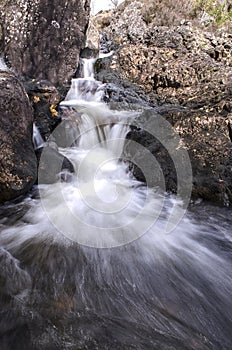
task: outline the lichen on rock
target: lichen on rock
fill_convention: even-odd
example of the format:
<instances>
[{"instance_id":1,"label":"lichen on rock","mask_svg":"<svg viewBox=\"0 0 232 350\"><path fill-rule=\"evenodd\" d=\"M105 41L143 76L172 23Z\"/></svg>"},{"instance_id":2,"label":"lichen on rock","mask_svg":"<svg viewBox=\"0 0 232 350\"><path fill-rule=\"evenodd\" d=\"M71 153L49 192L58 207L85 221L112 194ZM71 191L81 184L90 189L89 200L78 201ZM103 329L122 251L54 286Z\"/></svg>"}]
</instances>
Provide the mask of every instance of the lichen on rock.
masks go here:
<instances>
[{"instance_id":1,"label":"lichen on rock","mask_svg":"<svg viewBox=\"0 0 232 350\"><path fill-rule=\"evenodd\" d=\"M105 26L107 13L97 15L95 20L103 35L105 42L104 46L114 50L114 55L105 59L97 67L97 78L105 81L110 95L112 90L112 84L118 85L119 90L126 86L129 91L136 90L137 96L169 122L182 139L184 147L188 150L192 165L193 175L193 198L198 197L225 205L230 205L232 201L232 147L228 119L232 111L231 97L232 93L232 55L231 34L228 28L232 27L229 18L224 27L215 22L209 27L207 23L202 23L200 9L194 14L194 1L187 4L180 1L174 3L170 1L161 2L155 1L151 3L145 0L137 1L127 0L115 10L113 15L108 13L109 21ZM119 109L124 99L124 105L128 104L130 97L114 94L114 106L118 103ZM137 141L144 142L144 136L132 130L131 138L135 137ZM167 158L167 184L173 183L172 174L168 169L170 164ZM167 185L167 190L172 190L175 186ZM159 158L159 154L154 151L154 155ZM164 16L170 14L166 21ZM157 148L150 146L153 150Z\"/></svg>"},{"instance_id":2,"label":"lichen on rock","mask_svg":"<svg viewBox=\"0 0 232 350\"><path fill-rule=\"evenodd\" d=\"M29 191L32 186L35 182L37 177L37 164L32 142L32 135L33 113L28 97L22 85L13 73L9 71L0 71L0 112L1 116L0 123L0 145L1 149L0 164L0 202L12 199Z\"/></svg>"},{"instance_id":3,"label":"lichen on rock","mask_svg":"<svg viewBox=\"0 0 232 350\"><path fill-rule=\"evenodd\" d=\"M90 0L83 1L79 0L70 2L57 0L50 2L46 0L36 0L32 2L27 0L21 1L17 0L13 2L9 0L0 2L0 21L3 30L3 34L1 48L8 61L10 66L18 73L23 75L28 78L45 79L50 81L55 84L61 85L70 80L76 70L79 58L80 50L85 46L85 36L88 23L90 8Z\"/></svg>"}]
</instances>

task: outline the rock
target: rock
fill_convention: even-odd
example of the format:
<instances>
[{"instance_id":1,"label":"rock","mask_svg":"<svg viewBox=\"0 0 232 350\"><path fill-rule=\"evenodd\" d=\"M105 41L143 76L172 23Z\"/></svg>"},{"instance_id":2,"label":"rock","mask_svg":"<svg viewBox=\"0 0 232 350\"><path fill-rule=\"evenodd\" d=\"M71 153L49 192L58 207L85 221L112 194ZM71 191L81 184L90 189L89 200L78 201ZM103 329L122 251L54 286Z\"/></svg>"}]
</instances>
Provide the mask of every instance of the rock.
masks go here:
<instances>
[{"instance_id":1,"label":"rock","mask_svg":"<svg viewBox=\"0 0 232 350\"><path fill-rule=\"evenodd\" d=\"M3 31L3 39L2 44L3 52L14 71L28 78L43 79L48 80L55 84L61 85L70 79L75 72L78 64L80 50L85 47L85 35L88 23L90 8L90 0L62 1L56 0L51 3L47 0L38 0L32 2L28 0L18 1L20 0L13 1L7 0L0 3L1 22Z\"/></svg>"},{"instance_id":2,"label":"rock","mask_svg":"<svg viewBox=\"0 0 232 350\"><path fill-rule=\"evenodd\" d=\"M40 133L44 140L47 140L49 136L59 123L60 123L61 119L58 112L57 106L62 98L60 94L54 85L48 81L44 80L30 80L24 84L34 110L34 121L40 132Z\"/></svg>"},{"instance_id":3,"label":"rock","mask_svg":"<svg viewBox=\"0 0 232 350\"><path fill-rule=\"evenodd\" d=\"M193 184L192 195L194 199L201 198L218 203L223 205L228 206L232 203L232 144L229 136L228 121L222 113L209 112L204 109L195 111L190 109L186 109L173 113L169 111L174 128L181 138L184 146L188 151L189 156L191 160L193 176ZM166 118L168 118L167 112L165 112Z\"/></svg>"},{"instance_id":4,"label":"rock","mask_svg":"<svg viewBox=\"0 0 232 350\"><path fill-rule=\"evenodd\" d=\"M118 85L110 83L109 84L105 84L104 89L104 93L103 100L109 105L111 109L122 110L141 110L141 108L147 108L149 104L145 94L143 94L141 90L137 89L131 84L125 84L125 81L123 85L119 84Z\"/></svg>"},{"instance_id":5,"label":"rock","mask_svg":"<svg viewBox=\"0 0 232 350\"><path fill-rule=\"evenodd\" d=\"M142 1L124 1L113 14L97 15L96 21L102 33L102 37L104 52L114 50L114 54L96 63L96 78L103 81L109 89L109 96L113 96L115 103L120 107L131 104L129 96L123 97L121 90L127 87L126 91L135 91L133 106L141 104L141 108L153 108L153 113L160 115L168 121L175 131L181 138L184 147L188 152L192 164L193 182L192 197L210 200L227 206L232 203L232 172L230 164L232 159L231 128L231 121L232 105L231 101L232 87L232 54L231 35L228 29L228 21L224 27L216 28L212 31L203 26L198 17L193 20L192 4L189 3L186 7L177 11L179 3L166 2L158 7L159 11L155 11L156 2L150 3ZM139 119L132 128L128 138L144 145L157 159L164 174L167 191L176 191L175 176L173 176L172 165L168 156L155 140L145 135ZM144 176L135 165L134 172L137 178L144 180ZM172 6L173 19L169 16L165 22L166 14L170 13L169 6ZM152 179L152 174L148 181L153 186L156 182L156 176ZM143 103L139 102L141 98Z\"/></svg>"},{"instance_id":6,"label":"rock","mask_svg":"<svg viewBox=\"0 0 232 350\"><path fill-rule=\"evenodd\" d=\"M2 46L1 48L4 39L3 36L2 26L0 22L0 51L2 51Z\"/></svg>"},{"instance_id":7,"label":"rock","mask_svg":"<svg viewBox=\"0 0 232 350\"><path fill-rule=\"evenodd\" d=\"M86 42L84 50L82 50L81 55L81 57L89 58L98 56L99 51L99 47L100 43L99 32L94 22L94 18L95 17L91 16L89 22L88 29L86 35Z\"/></svg>"},{"instance_id":8,"label":"rock","mask_svg":"<svg viewBox=\"0 0 232 350\"><path fill-rule=\"evenodd\" d=\"M179 146L179 142L176 143L176 149L167 149L168 143L174 132L169 125L166 129L163 123L165 120L152 109L144 109L134 121L130 131L128 134L124 149L124 157L129 160L129 168L137 179L142 182L144 182L150 187L158 187L164 191L177 193L177 174L171 152L176 150ZM165 133L161 135L163 131Z\"/></svg>"},{"instance_id":9,"label":"rock","mask_svg":"<svg viewBox=\"0 0 232 350\"><path fill-rule=\"evenodd\" d=\"M29 100L22 85L12 72L8 71L0 71L0 113L1 117L0 122L0 142L1 146L0 191L0 202L6 201L14 198L29 191L33 184L35 183L37 175L37 164L32 142L33 114Z\"/></svg>"},{"instance_id":10,"label":"rock","mask_svg":"<svg viewBox=\"0 0 232 350\"><path fill-rule=\"evenodd\" d=\"M228 207L232 201L232 174L231 164L232 160L231 143L228 133L227 124L223 117L205 116L203 112L200 118L198 113L173 106L166 106L159 110L148 109L135 118L133 125L128 135L124 153L124 157L130 161L130 169L138 180L146 182L148 186L155 187L159 186L168 192L177 193L180 180L176 170L181 168L186 181L181 177L181 186L190 186L189 179L192 176L192 199L202 198ZM179 140L174 147L167 147L169 140L175 140L176 136ZM170 116L175 116L175 121L173 125L168 120ZM168 123L168 127L162 125L162 117ZM187 153L191 163L186 162L186 152ZM171 127L173 131L173 135L170 134ZM131 145L130 141L137 143ZM183 161L181 160L182 154L183 152ZM161 143L159 137L161 137Z\"/></svg>"},{"instance_id":11,"label":"rock","mask_svg":"<svg viewBox=\"0 0 232 350\"><path fill-rule=\"evenodd\" d=\"M114 58L113 52L112 55L107 57L99 58L96 60L95 67L96 76L99 81L103 82L103 88L104 90L103 99L112 109L116 109L120 110L125 109L141 109L141 107L148 107L150 101L145 92L127 79L121 79L119 75L111 68L111 63Z\"/></svg>"},{"instance_id":12,"label":"rock","mask_svg":"<svg viewBox=\"0 0 232 350\"><path fill-rule=\"evenodd\" d=\"M71 174L75 172L74 167L69 159L61 154L55 149L50 147L44 147L36 150L36 154L38 163L38 182L41 184L51 184L56 182L60 180L67 181L71 178Z\"/></svg>"}]
</instances>

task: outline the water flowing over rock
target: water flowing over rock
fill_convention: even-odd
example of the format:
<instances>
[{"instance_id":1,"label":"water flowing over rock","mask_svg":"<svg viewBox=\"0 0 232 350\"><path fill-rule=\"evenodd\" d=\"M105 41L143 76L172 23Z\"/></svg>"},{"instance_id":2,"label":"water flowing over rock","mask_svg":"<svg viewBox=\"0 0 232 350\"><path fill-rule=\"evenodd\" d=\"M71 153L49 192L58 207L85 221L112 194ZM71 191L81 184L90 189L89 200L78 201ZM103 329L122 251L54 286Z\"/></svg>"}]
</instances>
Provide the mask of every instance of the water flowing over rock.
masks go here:
<instances>
[{"instance_id":1,"label":"water flowing over rock","mask_svg":"<svg viewBox=\"0 0 232 350\"><path fill-rule=\"evenodd\" d=\"M0 22L3 31L1 47L8 62L16 72L30 78L45 79L57 84L61 84L69 80L75 72L79 58L80 51L85 45L85 35L88 23L88 19L90 8L90 0L81 0L63 1L57 0L50 2L46 0L41 0L31 1L27 0L14 2L6 0L0 3Z\"/></svg>"},{"instance_id":2,"label":"water flowing over rock","mask_svg":"<svg viewBox=\"0 0 232 350\"><path fill-rule=\"evenodd\" d=\"M31 282L29 274L28 274L20 268L19 263L11 254L2 248L0 248L0 261L1 265L0 274L0 293L10 296L16 295L25 290L31 287Z\"/></svg>"},{"instance_id":3,"label":"water flowing over rock","mask_svg":"<svg viewBox=\"0 0 232 350\"><path fill-rule=\"evenodd\" d=\"M47 184L51 184L57 182L60 178L64 181L68 181L71 173L74 173L74 168L71 162L68 158L59 153L56 149L46 146L47 147L42 147L36 150L36 154L38 162L38 166L40 169L40 179L44 180L40 183Z\"/></svg>"},{"instance_id":4,"label":"water flowing over rock","mask_svg":"<svg viewBox=\"0 0 232 350\"><path fill-rule=\"evenodd\" d=\"M74 78L66 98L60 104L63 119L48 139L49 146L60 138L64 143L60 149L62 157L46 146L37 150L40 156L38 186L22 200L6 203L0 207L0 348L4 350L75 350L80 349L145 350L231 350L231 333L232 313L231 290L232 277L231 260L231 219L228 208L215 208L209 205L193 204L187 209L191 192L191 167L188 154L181 144L180 138L170 124L152 108L147 108L144 100L140 107L130 104L136 96L135 90L128 99L123 90L111 85L115 105L121 97L124 106L127 101L127 110L112 109L101 100L106 85L94 80L93 60L84 61L83 78ZM168 159L157 141L167 150L175 166L174 172L182 185L180 190L187 189L184 196L173 196L160 189L164 183L165 172L152 154L154 145L166 164ZM142 168L147 179L157 176L156 187L151 188L136 180L128 170L128 159L122 156L131 147L135 152L135 158L130 160ZM56 179L57 170L62 170L62 163L67 169L71 164L65 162L65 155L72 160L74 173L69 174L69 181L63 181L62 176ZM146 143L147 157L144 157L144 147L132 141L137 137L145 136L142 143ZM45 181L53 171L56 182ZM146 136L152 133L156 143ZM126 137L129 131L132 137L130 141Z\"/></svg>"},{"instance_id":5,"label":"water flowing over rock","mask_svg":"<svg viewBox=\"0 0 232 350\"><path fill-rule=\"evenodd\" d=\"M232 202L232 179L231 164L232 160L231 127L232 106L231 102L232 88L232 55L231 34L225 27L211 32L198 21L190 22L179 10L179 18L172 19L169 15L165 23L164 9L167 3L155 9L145 1L126 1L113 12L106 12L104 16L100 14L96 16L95 22L102 34L104 46L109 51L114 49L114 54L97 65L97 78L108 84L110 95L112 90L112 84L127 88L132 92L131 86L136 86L137 93L142 100L159 113L170 123L182 138L184 147L188 150L191 159L193 170L193 196L210 200L227 205ZM122 98L122 94L114 94L114 99L120 108L123 99L128 103L127 97ZM144 139L137 131L134 135L136 141ZM148 95L144 99L144 92Z\"/></svg>"},{"instance_id":6,"label":"water flowing over rock","mask_svg":"<svg viewBox=\"0 0 232 350\"><path fill-rule=\"evenodd\" d=\"M1 154L0 183L0 201L2 202L11 199L27 192L33 185L37 177L37 166L36 159L32 142L33 114L28 98L23 87L14 74L8 71L0 71L0 132Z\"/></svg>"}]
</instances>

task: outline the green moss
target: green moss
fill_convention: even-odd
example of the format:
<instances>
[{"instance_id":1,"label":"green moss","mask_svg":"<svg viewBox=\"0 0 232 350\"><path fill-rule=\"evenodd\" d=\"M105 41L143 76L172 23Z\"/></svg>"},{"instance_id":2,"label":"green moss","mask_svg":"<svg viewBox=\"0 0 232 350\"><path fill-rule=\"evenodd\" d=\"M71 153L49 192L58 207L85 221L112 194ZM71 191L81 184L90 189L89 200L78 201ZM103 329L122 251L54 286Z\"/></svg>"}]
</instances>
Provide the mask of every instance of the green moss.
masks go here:
<instances>
[{"instance_id":1,"label":"green moss","mask_svg":"<svg viewBox=\"0 0 232 350\"><path fill-rule=\"evenodd\" d=\"M231 6L227 0L222 1L218 0L196 0L195 4L193 7L193 12L196 16L200 13L207 12L205 13L209 14L218 25L221 25L228 21L232 19L232 10Z\"/></svg>"}]
</instances>

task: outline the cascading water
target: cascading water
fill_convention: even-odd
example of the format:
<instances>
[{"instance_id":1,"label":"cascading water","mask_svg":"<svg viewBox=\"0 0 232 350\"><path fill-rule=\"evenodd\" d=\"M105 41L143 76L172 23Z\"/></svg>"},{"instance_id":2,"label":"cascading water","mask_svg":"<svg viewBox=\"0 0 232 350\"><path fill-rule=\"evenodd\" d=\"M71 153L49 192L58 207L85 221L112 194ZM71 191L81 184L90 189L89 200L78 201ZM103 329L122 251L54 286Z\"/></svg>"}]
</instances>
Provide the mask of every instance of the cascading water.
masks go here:
<instances>
[{"instance_id":1,"label":"cascading water","mask_svg":"<svg viewBox=\"0 0 232 350\"><path fill-rule=\"evenodd\" d=\"M34 122L33 127L33 141L34 147L35 149L42 148L44 145L44 141L39 131L39 130L35 124Z\"/></svg>"},{"instance_id":2,"label":"cascading water","mask_svg":"<svg viewBox=\"0 0 232 350\"><path fill-rule=\"evenodd\" d=\"M1 207L0 259L1 263L0 284L1 300L0 349L60 349L165 350L169 349L182 350L230 350L232 342L231 330L232 318L231 286L232 282L231 255L232 242L231 231L231 220L227 218L228 211L205 205L191 208L171 233L167 234L166 224L174 205L181 206L181 202L175 197L162 194L159 190L149 189L134 179L127 170L127 165L121 158L126 135L135 113L111 111L101 100L103 85L93 79L92 61L84 61L88 66L86 77L74 80L65 100L61 105L63 113L66 133L66 147L59 150L72 161L76 170L68 182L59 181L51 185L43 185L43 172L39 173L39 183L40 199L33 193L22 201L8 204ZM58 140L62 132L58 129L53 136Z\"/></svg>"},{"instance_id":3,"label":"cascading water","mask_svg":"<svg viewBox=\"0 0 232 350\"><path fill-rule=\"evenodd\" d=\"M4 61L0 56L0 70L8 70L8 68L5 63Z\"/></svg>"}]
</instances>

